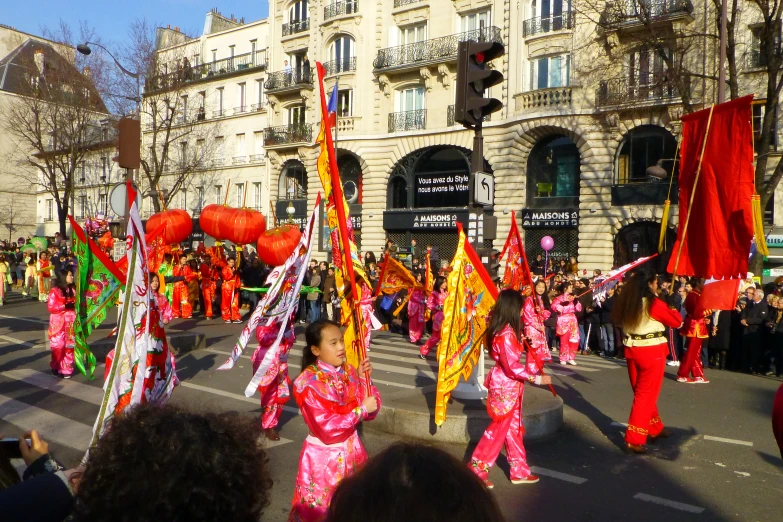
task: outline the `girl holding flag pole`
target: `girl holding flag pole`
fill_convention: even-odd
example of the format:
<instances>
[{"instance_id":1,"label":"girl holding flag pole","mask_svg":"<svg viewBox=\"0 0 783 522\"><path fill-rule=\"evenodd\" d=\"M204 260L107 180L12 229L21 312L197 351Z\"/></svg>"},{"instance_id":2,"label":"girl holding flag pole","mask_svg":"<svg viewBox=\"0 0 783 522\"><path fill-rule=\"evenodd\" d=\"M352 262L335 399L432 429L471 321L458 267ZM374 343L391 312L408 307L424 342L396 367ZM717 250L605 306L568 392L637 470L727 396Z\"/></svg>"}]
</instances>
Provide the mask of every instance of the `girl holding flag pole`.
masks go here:
<instances>
[{"instance_id":1,"label":"girl holding flag pole","mask_svg":"<svg viewBox=\"0 0 783 522\"><path fill-rule=\"evenodd\" d=\"M535 371L541 370L545 362L551 361L551 354L547 345L546 334L546 329L544 323L550 317L551 313L548 309L549 301L547 294L546 280L540 279L534 284L534 294L529 296L525 301L523 309L524 330L525 336L530 341L532 360L528 362L528 369L533 371L534 369L531 363L537 368Z\"/></svg>"},{"instance_id":2,"label":"girl holding flag pole","mask_svg":"<svg viewBox=\"0 0 783 522\"><path fill-rule=\"evenodd\" d=\"M415 344L419 342L424 332L426 322L425 316L427 297L423 272L417 272L415 277L420 286L412 288L408 306L409 330L409 336L410 342Z\"/></svg>"},{"instance_id":3,"label":"girl holding flag pole","mask_svg":"<svg viewBox=\"0 0 783 522\"><path fill-rule=\"evenodd\" d=\"M427 301L427 307L432 313L432 324L433 331L431 336L425 344L420 349L420 357L424 360L433 347L437 349L441 339L441 329L444 317L443 308L445 302L448 295L447 281L444 277L438 276L435 281L434 288Z\"/></svg>"}]
</instances>

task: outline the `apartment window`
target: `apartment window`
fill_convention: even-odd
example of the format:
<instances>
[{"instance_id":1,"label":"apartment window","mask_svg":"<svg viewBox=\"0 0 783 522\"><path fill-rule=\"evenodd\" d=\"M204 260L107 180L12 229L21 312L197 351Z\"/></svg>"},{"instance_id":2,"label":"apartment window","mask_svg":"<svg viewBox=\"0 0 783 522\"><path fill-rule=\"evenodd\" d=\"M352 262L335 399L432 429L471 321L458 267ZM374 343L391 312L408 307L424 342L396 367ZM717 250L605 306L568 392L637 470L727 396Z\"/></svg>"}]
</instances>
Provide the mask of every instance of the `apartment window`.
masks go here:
<instances>
[{"instance_id":1,"label":"apartment window","mask_svg":"<svg viewBox=\"0 0 783 522\"><path fill-rule=\"evenodd\" d=\"M628 74L629 85L644 87L657 85L665 81L667 74L666 68L662 55L644 46L634 52L626 54L626 63Z\"/></svg>"},{"instance_id":2,"label":"apartment window","mask_svg":"<svg viewBox=\"0 0 783 522\"><path fill-rule=\"evenodd\" d=\"M53 221L54 219L54 203L53 199L47 199L46 202L46 221Z\"/></svg>"},{"instance_id":3,"label":"apartment window","mask_svg":"<svg viewBox=\"0 0 783 522\"><path fill-rule=\"evenodd\" d=\"M182 97L181 95L181 103L182 107L181 110L183 119L186 120L188 117L188 97L187 95L183 95Z\"/></svg>"},{"instance_id":4,"label":"apartment window","mask_svg":"<svg viewBox=\"0 0 783 522\"><path fill-rule=\"evenodd\" d=\"M212 55L212 61L213 63L217 61L217 51L218 50L214 49L211 51Z\"/></svg>"},{"instance_id":5,"label":"apartment window","mask_svg":"<svg viewBox=\"0 0 783 522\"><path fill-rule=\"evenodd\" d=\"M569 54L565 55L555 56L541 58L530 62L530 81L529 86L531 91L534 90L566 86L570 85L571 59Z\"/></svg>"},{"instance_id":6,"label":"apartment window","mask_svg":"<svg viewBox=\"0 0 783 522\"><path fill-rule=\"evenodd\" d=\"M79 198L79 212L80 210L79 217L83 219L88 216L88 201L87 196L83 195L82 194Z\"/></svg>"},{"instance_id":7,"label":"apartment window","mask_svg":"<svg viewBox=\"0 0 783 522\"><path fill-rule=\"evenodd\" d=\"M240 83L237 87L237 91L238 107L241 112L245 111L245 107L246 100L245 96L246 92L246 83Z\"/></svg>"},{"instance_id":8,"label":"apartment window","mask_svg":"<svg viewBox=\"0 0 783 522\"><path fill-rule=\"evenodd\" d=\"M187 190L183 188L180 192L180 199L179 204L180 202L179 208L186 210L187 208Z\"/></svg>"},{"instance_id":9,"label":"apartment window","mask_svg":"<svg viewBox=\"0 0 783 522\"><path fill-rule=\"evenodd\" d=\"M253 183L254 189L253 205L255 210L261 210L262 206L262 185L259 181L255 183Z\"/></svg>"},{"instance_id":10,"label":"apartment window","mask_svg":"<svg viewBox=\"0 0 783 522\"><path fill-rule=\"evenodd\" d=\"M396 91L395 101L395 112L405 112L423 110L425 107L425 91L424 87L416 87Z\"/></svg>"},{"instance_id":11,"label":"apartment window","mask_svg":"<svg viewBox=\"0 0 783 522\"><path fill-rule=\"evenodd\" d=\"M194 211L198 214L203 209L204 205L204 186L196 186L195 189L195 198L196 196Z\"/></svg>"},{"instance_id":12,"label":"apartment window","mask_svg":"<svg viewBox=\"0 0 783 522\"><path fill-rule=\"evenodd\" d=\"M245 156L245 134L241 133L236 135L236 150L237 156Z\"/></svg>"},{"instance_id":13,"label":"apartment window","mask_svg":"<svg viewBox=\"0 0 783 522\"><path fill-rule=\"evenodd\" d=\"M256 131L253 135L253 154L258 158L262 157L264 153L264 140L263 131Z\"/></svg>"},{"instance_id":14,"label":"apartment window","mask_svg":"<svg viewBox=\"0 0 783 522\"><path fill-rule=\"evenodd\" d=\"M540 17L542 20L542 24L547 23L551 20L554 25L550 30L557 30L562 29L562 24L558 25L559 21L562 20L563 11L567 13L571 11L571 0L533 0L531 4L531 17L536 18ZM543 32L549 32L550 28L548 24Z\"/></svg>"},{"instance_id":15,"label":"apartment window","mask_svg":"<svg viewBox=\"0 0 783 522\"><path fill-rule=\"evenodd\" d=\"M104 157L100 158L101 164L101 181L106 181L108 162L108 158Z\"/></svg>"},{"instance_id":16,"label":"apartment window","mask_svg":"<svg viewBox=\"0 0 783 522\"><path fill-rule=\"evenodd\" d=\"M200 56L198 55L194 55L193 58L193 65L196 67L198 67L200 63Z\"/></svg>"},{"instance_id":17,"label":"apartment window","mask_svg":"<svg viewBox=\"0 0 783 522\"><path fill-rule=\"evenodd\" d=\"M224 88L221 87L217 89L218 105L218 114L223 116L224 112Z\"/></svg>"},{"instance_id":18,"label":"apartment window","mask_svg":"<svg viewBox=\"0 0 783 522\"><path fill-rule=\"evenodd\" d=\"M289 22L293 23L303 21L308 19L308 0L300 0L295 3L289 8Z\"/></svg>"},{"instance_id":19,"label":"apartment window","mask_svg":"<svg viewBox=\"0 0 783 522\"><path fill-rule=\"evenodd\" d=\"M351 70L350 69L351 60L354 56L355 50L354 40L349 36L345 35L337 38L333 41L330 47L330 55L335 64L334 72L337 73Z\"/></svg>"},{"instance_id":20,"label":"apartment window","mask_svg":"<svg viewBox=\"0 0 783 522\"><path fill-rule=\"evenodd\" d=\"M482 27L487 28L490 26L490 10L484 10L466 14L461 16L461 31L465 32L478 30Z\"/></svg>"},{"instance_id":21,"label":"apartment window","mask_svg":"<svg viewBox=\"0 0 783 522\"><path fill-rule=\"evenodd\" d=\"M627 133L620 148L620 153L617 160L617 184L623 184L641 182L658 182L658 178L650 178L647 174L647 169L662 160L661 166L666 170L668 175L677 174L679 166L672 161L666 161L675 157L677 143L675 138L667 129L653 125L644 125L634 128Z\"/></svg>"},{"instance_id":22,"label":"apartment window","mask_svg":"<svg viewBox=\"0 0 783 522\"><path fill-rule=\"evenodd\" d=\"M108 129L106 128L102 128L101 131L102 140L105 141L109 140L108 139Z\"/></svg>"},{"instance_id":23,"label":"apartment window","mask_svg":"<svg viewBox=\"0 0 783 522\"><path fill-rule=\"evenodd\" d=\"M86 177L86 166L84 161L82 161L79 165L79 179L80 183L85 183Z\"/></svg>"},{"instance_id":24,"label":"apartment window","mask_svg":"<svg viewBox=\"0 0 783 522\"><path fill-rule=\"evenodd\" d=\"M233 58L235 55L235 45L230 45L229 48L230 58Z\"/></svg>"},{"instance_id":25,"label":"apartment window","mask_svg":"<svg viewBox=\"0 0 783 522\"><path fill-rule=\"evenodd\" d=\"M289 125L300 125L306 123L306 109L305 105L298 105L288 109L288 120Z\"/></svg>"},{"instance_id":26,"label":"apartment window","mask_svg":"<svg viewBox=\"0 0 783 522\"><path fill-rule=\"evenodd\" d=\"M215 201L216 204L222 204L223 202L222 187L221 185L215 185L214 187Z\"/></svg>"},{"instance_id":27,"label":"apartment window","mask_svg":"<svg viewBox=\"0 0 783 522\"><path fill-rule=\"evenodd\" d=\"M263 88L263 80L259 79L260 80L256 80L256 99L257 109L261 109L264 105L263 97L264 93Z\"/></svg>"},{"instance_id":28,"label":"apartment window","mask_svg":"<svg viewBox=\"0 0 783 522\"><path fill-rule=\"evenodd\" d=\"M108 195L105 193L99 193L98 208L99 212L106 216L108 212Z\"/></svg>"},{"instance_id":29,"label":"apartment window","mask_svg":"<svg viewBox=\"0 0 783 522\"><path fill-rule=\"evenodd\" d=\"M203 166L205 150L205 139L200 139L196 141L196 148L195 152L194 163L199 166Z\"/></svg>"},{"instance_id":30,"label":"apartment window","mask_svg":"<svg viewBox=\"0 0 783 522\"><path fill-rule=\"evenodd\" d=\"M748 65L752 68L763 68L767 66L767 59L763 50L764 40L763 31L763 27L753 27L751 30L751 44L749 52L749 58L750 62ZM781 34L779 29L774 36L774 47L776 51L780 52L781 48Z\"/></svg>"},{"instance_id":31,"label":"apartment window","mask_svg":"<svg viewBox=\"0 0 783 522\"><path fill-rule=\"evenodd\" d=\"M338 93L337 108L337 112L338 116L353 116L353 89L347 89L345 90L339 90Z\"/></svg>"},{"instance_id":32,"label":"apartment window","mask_svg":"<svg viewBox=\"0 0 783 522\"><path fill-rule=\"evenodd\" d=\"M186 168L188 160L187 155L187 148L188 144L183 140L180 144L180 155L179 159L181 168L184 169Z\"/></svg>"},{"instance_id":33,"label":"apartment window","mask_svg":"<svg viewBox=\"0 0 783 522\"><path fill-rule=\"evenodd\" d=\"M756 152L760 154L764 153L760 149L761 145L762 129L764 117L766 109L765 104L767 100L754 100L752 103L754 142ZM770 130L771 141L769 145L769 151L777 151L778 119L780 118L776 117L773 120L773 125L771 131ZM777 106L775 110L777 111Z\"/></svg>"},{"instance_id":34,"label":"apartment window","mask_svg":"<svg viewBox=\"0 0 783 522\"><path fill-rule=\"evenodd\" d=\"M244 203L244 191L245 187L243 183L239 183L235 185L236 189L236 207L239 208L243 207Z\"/></svg>"},{"instance_id":35,"label":"apartment window","mask_svg":"<svg viewBox=\"0 0 783 522\"><path fill-rule=\"evenodd\" d=\"M257 40L252 40L250 41L251 51L251 60L254 59L256 50L257 48Z\"/></svg>"},{"instance_id":36,"label":"apartment window","mask_svg":"<svg viewBox=\"0 0 783 522\"><path fill-rule=\"evenodd\" d=\"M201 108L205 108L206 91L201 91L198 93L199 97L199 107Z\"/></svg>"},{"instance_id":37,"label":"apartment window","mask_svg":"<svg viewBox=\"0 0 783 522\"><path fill-rule=\"evenodd\" d=\"M399 45L403 45L412 44L417 42L421 42L426 40L427 27L426 24L421 24L411 25L399 28Z\"/></svg>"}]
</instances>

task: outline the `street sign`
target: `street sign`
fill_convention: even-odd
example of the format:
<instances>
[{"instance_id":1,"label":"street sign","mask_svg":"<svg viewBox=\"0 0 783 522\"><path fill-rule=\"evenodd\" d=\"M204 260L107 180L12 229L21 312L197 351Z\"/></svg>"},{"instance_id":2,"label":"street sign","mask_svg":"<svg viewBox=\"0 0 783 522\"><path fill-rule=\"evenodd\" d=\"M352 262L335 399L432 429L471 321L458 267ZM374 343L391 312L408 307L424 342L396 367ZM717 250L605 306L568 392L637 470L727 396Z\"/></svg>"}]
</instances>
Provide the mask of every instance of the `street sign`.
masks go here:
<instances>
[{"instance_id":1,"label":"street sign","mask_svg":"<svg viewBox=\"0 0 783 522\"><path fill-rule=\"evenodd\" d=\"M490 206L494 204L494 179L492 175L482 172L478 172L474 174L474 199L477 204L486 206Z\"/></svg>"},{"instance_id":2,"label":"street sign","mask_svg":"<svg viewBox=\"0 0 783 522\"><path fill-rule=\"evenodd\" d=\"M110 192L109 199L110 206L115 215L121 218L125 216L126 212L127 191L126 182L115 184ZM141 197L140 192L137 186L133 183L133 187L136 193L136 202L139 209L141 208Z\"/></svg>"}]
</instances>

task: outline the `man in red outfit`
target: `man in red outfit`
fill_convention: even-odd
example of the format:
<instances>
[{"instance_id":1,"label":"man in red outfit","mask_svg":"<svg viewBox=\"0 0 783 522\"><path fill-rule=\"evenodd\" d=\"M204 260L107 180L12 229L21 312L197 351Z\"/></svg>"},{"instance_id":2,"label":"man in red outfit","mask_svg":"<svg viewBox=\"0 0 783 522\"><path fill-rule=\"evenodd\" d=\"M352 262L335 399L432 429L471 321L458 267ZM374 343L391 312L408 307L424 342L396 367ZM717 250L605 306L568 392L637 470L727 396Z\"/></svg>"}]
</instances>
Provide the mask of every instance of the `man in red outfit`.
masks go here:
<instances>
[{"instance_id":1,"label":"man in red outfit","mask_svg":"<svg viewBox=\"0 0 783 522\"><path fill-rule=\"evenodd\" d=\"M701 294L703 286L703 279L693 278L690 283L693 290L688 295L684 304L687 315L683 327L684 335L686 339L686 351L678 371L677 382L699 384L710 383L704 376L703 368L701 360L701 350L703 341L708 338L708 319L704 318L711 314L712 310L704 310L701 305ZM692 373L693 379L689 378Z\"/></svg>"},{"instance_id":2,"label":"man in red outfit","mask_svg":"<svg viewBox=\"0 0 783 522\"><path fill-rule=\"evenodd\" d=\"M192 317L192 307L188 299L188 283L194 279L198 278L198 274L193 271L188 265L188 258L184 255L180 257L180 264L173 268L173 275L176 277L183 277L184 279L174 283L172 308L174 317L188 319Z\"/></svg>"},{"instance_id":3,"label":"man in red outfit","mask_svg":"<svg viewBox=\"0 0 783 522\"><path fill-rule=\"evenodd\" d=\"M236 270L236 262L235 258L229 258L227 262L227 266L223 268L221 275L223 280L222 286L221 313L223 320L227 323L233 322L237 323L241 323L241 317L239 311L239 301L240 279L238 270Z\"/></svg>"},{"instance_id":4,"label":"man in red outfit","mask_svg":"<svg viewBox=\"0 0 783 522\"><path fill-rule=\"evenodd\" d=\"M215 297L216 287L215 279L217 275L214 268L211 264L210 256L205 255L202 263L199 268L201 276L201 287L203 295L205 315L207 319L213 319L213 310L212 308Z\"/></svg>"}]
</instances>

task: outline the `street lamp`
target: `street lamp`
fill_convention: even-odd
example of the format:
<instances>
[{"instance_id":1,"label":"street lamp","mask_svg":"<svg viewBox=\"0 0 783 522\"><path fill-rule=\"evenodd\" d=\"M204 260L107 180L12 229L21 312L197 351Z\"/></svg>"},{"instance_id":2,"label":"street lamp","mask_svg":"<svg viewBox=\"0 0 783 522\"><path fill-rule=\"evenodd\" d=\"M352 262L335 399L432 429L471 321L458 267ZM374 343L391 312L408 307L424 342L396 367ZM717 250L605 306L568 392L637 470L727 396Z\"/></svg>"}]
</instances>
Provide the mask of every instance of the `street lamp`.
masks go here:
<instances>
[{"instance_id":1,"label":"street lamp","mask_svg":"<svg viewBox=\"0 0 783 522\"><path fill-rule=\"evenodd\" d=\"M287 205L286 211L288 218L289 223L293 223L293 217L296 212L296 211L291 200L289 200L288 207Z\"/></svg>"},{"instance_id":2,"label":"street lamp","mask_svg":"<svg viewBox=\"0 0 783 522\"><path fill-rule=\"evenodd\" d=\"M136 102L136 119L140 119L140 105L141 101L140 94L140 78L141 76L139 72L133 72L125 68L107 48L100 44L92 42L85 42L82 44L77 45L77 51L85 56L89 56L92 52L90 45L97 46L105 52L111 57L115 64L122 72L136 81L136 86L135 97L131 99ZM127 224L129 217L129 213L132 203L130 194L126 194L126 207L122 222L123 228L127 230ZM126 184L133 185L134 176L132 169L126 169Z\"/></svg>"}]
</instances>

